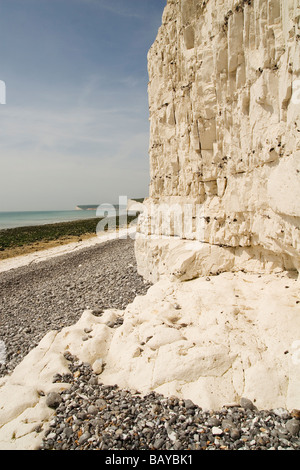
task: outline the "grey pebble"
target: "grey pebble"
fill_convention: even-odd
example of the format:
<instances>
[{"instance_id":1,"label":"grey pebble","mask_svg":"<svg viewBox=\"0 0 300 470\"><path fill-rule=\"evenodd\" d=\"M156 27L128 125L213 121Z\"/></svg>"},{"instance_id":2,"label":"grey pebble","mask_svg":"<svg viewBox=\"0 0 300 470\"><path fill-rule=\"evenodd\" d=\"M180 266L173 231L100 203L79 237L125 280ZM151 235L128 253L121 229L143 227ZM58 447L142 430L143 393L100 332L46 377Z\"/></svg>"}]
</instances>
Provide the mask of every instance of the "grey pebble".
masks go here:
<instances>
[{"instance_id":1,"label":"grey pebble","mask_svg":"<svg viewBox=\"0 0 300 470\"><path fill-rule=\"evenodd\" d=\"M65 430L64 428L63 433L66 438L67 439L68 439L73 435L73 431L71 427L65 427Z\"/></svg>"},{"instance_id":2,"label":"grey pebble","mask_svg":"<svg viewBox=\"0 0 300 470\"><path fill-rule=\"evenodd\" d=\"M85 443L91 436L92 435L88 432L83 433L80 437L78 443L79 441L79 445L81 445Z\"/></svg>"},{"instance_id":3,"label":"grey pebble","mask_svg":"<svg viewBox=\"0 0 300 470\"><path fill-rule=\"evenodd\" d=\"M286 427L287 431L293 436L295 436L299 434L300 428L300 421L296 419L292 419L288 421L287 420Z\"/></svg>"},{"instance_id":4,"label":"grey pebble","mask_svg":"<svg viewBox=\"0 0 300 470\"><path fill-rule=\"evenodd\" d=\"M233 440L237 440L240 439L241 435L241 434L240 430L236 428L232 428L230 431L230 436Z\"/></svg>"},{"instance_id":5,"label":"grey pebble","mask_svg":"<svg viewBox=\"0 0 300 470\"><path fill-rule=\"evenodd\" d=\"M216 426L216 427L221 425L221 420L215 417L212 417L207 420L207 422L208 426L212 426L212 427Z\"/></svg>"},{"instance_id":6,"label":"grey pebble","mask_svg":"<svg viewBox=\"0 0 300 470\"><path fill-rule=\"evenodd\" d=\"M246 410L254 410L255 408L255 406L252 401L246 398L241 398L240 403L241 407L245 409Z\"/></svg>"},{"instance_id":7,"label":"grey pebble","mask_svg":"<svg viewBox=\"0 0 300 470\"><path fill-rule=\"evenodd\" d=\"M222 422L222 428L225 429L230 429L228 430L235 428L235 426L234 422L230 419L223 419Z\"/></svg>"},{"instance_id":8,"label":"grey pebble","mask_svg":"<svg viewBox=\"0 0 300 470\"><path fill-rule=\"evenodd\" d=\"M107 404L105 400L103 399L98 399L95 401L95 405L101 409L101 410L106 408L107 406Z\"/></svg>"},{"instance_id":9,"label":"grey pebble","mask_svg":"<svg viewBox=\"0 0 300 470\"><path fill-rule=\"evenodd\" d=\"M88 305L95 316L101 316L104 310L110 308L124 310L134 299L138 295L145 295L151 284L146 282L137 272L134 248L134 240L129 238L125 240L113 240L108 242L44 261L40 263L21 267L10 271L0 273L0 300L1 324L6 326L1 332L1 340L5 343L7 351L7 359L5 364L0 364L0 377L10 374L22 360L39 342L50 330L60 330L65 327L73 325L81 318L83 312ZM84 341L88 341L91 332L88 327L83 335ZM121 327L123 319L118 319L113 328ZM68 359L69 355L67 351L64 356ZM133 267L128 270L129 263Z\"/></svg>"},{"instance_id":10,"label":"grey pebble","mask_svg":"<svg viewBox=\"0 0 300 470\"><path fill-rule=\"evenodd\" d=\"M90 405L87 410L88 414L92 415L96 415L98 412L98 407L94 406L95 405Z\"/></svg>"},{"instance_id":11,"label":"grey pebble","mask_svg":"<svg viewBox=\"0 0 300 470\"><path fill-rule=\"evenodd\" d=\"M56 410L56 415L50 423L50 431L46 433L40 450L75 450L176 450L213 450L220 449L231 450L300 449L299 419L291 419L291 415L280 412L280 416L271 410L258 410L246 401L241 401L246 409L239 406L226 408L216 412L202 410L199 406L173 396L168 398L154 392L145 395L120 389L116 386L92 383L93 370L88 364L78 362L76 358L68 357L70 374L60 380L69 380L70 388L61 393L62 401Z\"/></svg>"},{"instance_id":12,"label":"grey pebble","mask_svg":"<svg viewBox=\"0 0 300 470\"><path fill-rule=\"evenodd\" d=\"M55 392L51 392L47 395L46 399L46 403L49 408L55 409L59 406L62 401L61 395Z\"/></svg>"},{"instance_id":13,"label":"grey pebble","mask_svg":"<svg viewBox=\"0 0 300 470\"><path fill-rule=\"evenodd\" d=\"M154 443L154 449L158 450L161 449L165 442L165 440L161 438L160 439L156 439Z\"/></svg>"},{"instance_id":14,"label":"grey pebble","mask_svg":"<svg viewBox=\"0 0 300 470\"><path fill-rule=\"evenodd\" d=\"M189 399L188 399L184 401L185 408L190 409L194 408L195 406L193 402Z\"/></svg>"}]
</instances>

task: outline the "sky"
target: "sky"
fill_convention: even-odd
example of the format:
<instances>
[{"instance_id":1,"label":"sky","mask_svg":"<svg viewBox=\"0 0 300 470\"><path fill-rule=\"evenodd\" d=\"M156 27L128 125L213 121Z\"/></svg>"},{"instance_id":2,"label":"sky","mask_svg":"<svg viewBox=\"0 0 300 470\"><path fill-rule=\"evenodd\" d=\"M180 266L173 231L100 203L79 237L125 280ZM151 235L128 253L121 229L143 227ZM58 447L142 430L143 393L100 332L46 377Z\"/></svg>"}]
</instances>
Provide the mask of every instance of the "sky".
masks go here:
<instances>
[{"instance_id":1,"label":"sky","mask_svg":"<svg viewBox=\"0 0 300 470\"><path fill-rule=\"evenodd\" d=\"M136 197L147 197L149 189L149 130L147 52L156 38L166 0L0 0L0 79L6 85L6 102L0 106L0 211L72 210L77 205L111 203L117 203L119 196Z\"/></svg>"}]
</instances>

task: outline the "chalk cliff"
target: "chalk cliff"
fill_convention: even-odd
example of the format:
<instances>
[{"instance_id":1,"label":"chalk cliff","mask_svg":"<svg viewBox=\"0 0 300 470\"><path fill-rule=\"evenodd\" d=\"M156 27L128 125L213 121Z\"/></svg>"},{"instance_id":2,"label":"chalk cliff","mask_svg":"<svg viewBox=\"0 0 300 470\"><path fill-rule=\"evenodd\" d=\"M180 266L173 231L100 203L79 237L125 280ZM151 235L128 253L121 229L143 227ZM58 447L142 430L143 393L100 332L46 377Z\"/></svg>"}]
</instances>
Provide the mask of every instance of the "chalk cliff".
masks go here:
<instances>
[{"instance_id":1,"label":"chalk cliff","mask_svg":"<svg viewBox=\"0 0 300 470\"><path fill-rule=\"evenodd\" d=\"M146 203L147 210L140 224L136 250L140 271L146 278L156 281L164 274L186 279L211 273L242 269L252 272L280 269L300 270L300 93L299 0L168 0L163 16L163 21L155 42L149 52L149 100L151 129L150 148L151 181L150 197Z\"/></svg>"},{"instance_id":2,"label":"chalk cliff","mask_svg":"<svg viewBox=\"0 0 300 470\"><path fill-rule=\"evenodd\" d=\"M168 0L157 37L149 53L150 159L151 181L149 198L143 203L143 213L140 217L135 244L139 272L154 284L145 296L139 297L123 312L107 310L100 319L87 310L76 325L58 332L50 332L11 375L0 383L0 448L36 448L41 439L34 428L42 422L45 430L51 414L37 391L56 391L58 386L52 383L53 374L68 371L63 354L67 351L90 363L101 382L139 390L144 393L154 390L164 394L188 398L206 409L219 409L224 405L240 403L241 396L252 400L258 408L300 408L300 202L300 97L299 0ZM123 325L114 331L107 326L115 316L124 316ZM92 332L87 341L82 340L86 327Z\"/></svg>"}]
</instances>

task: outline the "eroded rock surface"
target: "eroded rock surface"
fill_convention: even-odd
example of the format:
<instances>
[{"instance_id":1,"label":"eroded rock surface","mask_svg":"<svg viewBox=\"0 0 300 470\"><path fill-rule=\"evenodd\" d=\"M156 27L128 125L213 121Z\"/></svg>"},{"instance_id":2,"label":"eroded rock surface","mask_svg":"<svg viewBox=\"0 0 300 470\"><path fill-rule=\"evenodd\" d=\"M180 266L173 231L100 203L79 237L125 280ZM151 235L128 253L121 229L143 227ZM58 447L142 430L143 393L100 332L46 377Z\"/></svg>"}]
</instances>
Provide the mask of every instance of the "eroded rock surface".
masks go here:
<instances>
[{"instance_id":1,"label":"eroded rock surface","mask_svg":"<svg viewBox=\"0 0 300 470\"><path fill-rule=\"evenodd\" d=\"M163 22L155 42L149 52L149 97L151 132L150 147L151 182L147 210L140 225L140 239L137 243L137 257L142 275L156 281L165 271L165 257L161 258L161 251L165 251L165 241L157 240L157 235L199 241L213 246L211 257L226 257L226 263L219 263L222 271L242 266L249 271L270 270L278 268L299 270L300 214L300 121L299 78L300 70L299 25L300 6L296 0L226 0L220 1L168 0L163 16ZM171 213L184 213L184 222L177 219L170 222L163 215L167 210ZM205 268L200 269L198 274L213 271L209 258ZM193 266L190 278L196 273ZM206 259L208 249L204 248Z\"/></svg>"},{"instance_id":2,"label":"eroded rock surface","mask_svg":"<svg viewBox=\"0 0 300 470\"><path fill-rule=\"evenodd\" d=\"M150 196L140 219L135 247L139 273L155 283L144 296L137 297L124 311L106 309L99 319L88 310L74 326L50 332L10 375L0 381L0 448L35 448L40 445L43 435L37 429L45 431L54 412L46 404L46 394L68 390L69 384L52 382L54 374L69 374L66 354L71 354L90 365L100 382L146 393L153 391L167 396L174 395L211 410L238 403L245 397L259 409L271 408L290 416L285 410L296 409L295 422L289 423L289 434L299 433L300 341L300 283L298 276L300 265L300 165L299 132L300 80L299 27L300 9L298 0L168 0L156 41L149 53L149 96L151 129L150 152L151 179ZM118 328L110 328L118 320Z\"/></svg>"}]
</instances>

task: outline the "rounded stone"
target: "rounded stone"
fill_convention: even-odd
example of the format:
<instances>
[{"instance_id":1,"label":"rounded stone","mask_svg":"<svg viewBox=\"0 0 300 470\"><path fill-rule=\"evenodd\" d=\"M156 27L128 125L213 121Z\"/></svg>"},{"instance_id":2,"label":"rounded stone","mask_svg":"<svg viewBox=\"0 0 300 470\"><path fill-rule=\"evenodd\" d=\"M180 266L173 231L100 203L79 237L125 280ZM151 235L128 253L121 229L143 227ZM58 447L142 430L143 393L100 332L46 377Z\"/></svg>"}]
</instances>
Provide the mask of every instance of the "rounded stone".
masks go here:
<instances>
[{"instance_id":1,"label":"rounded stone","mask_svg":"<svg viewBox=\"0 0 300 470\"><path fill-rule=\"evenodd\" d=\"M300 421L296 419L292 419L288 421L287 420L286 427L287 431L293 436L297 436L299 434L300 428Z\"/></svg>"},{"instance_id":2,"label":"rounded stone","mask_svg":"<svg viewBox=\"0 0 300 470\"><path fill-rule=\"evenodd\" d=\"M252 401L246 398L242 397L240 401L240 406L246 410L254 410L256 408Z\"/></svg>"},{"instance_id":3,"label":"rounded stone","mask_svg":"<svg viewBox=\"0 0 300 470\"><path fill-rule=\"evenodd\" d=\"M218 436L216 435L221 435L223 434L223 430L220 428L216 426L215 425L212 429L212 434Z\"/></svg>"},{"instance_id":4,"label":"rounded stone","mask_svg":"<svg viewBox=\"0 0 300 470\"><path fill-rule=\"evenodd\" d=\"M92 415L96 415L98 411L98 408L96 406L92 405L90 405L87 410L88 414Z\"/></svg>"},{"instance_id":5,"label":"rounded stone","mask_svg":"<svg viewBox=\"0 0 300 470\"><path fill-rule=\"evenodd\" d=\"M46 399L46 403L49 408L56 409L61 404L62 400L61 395L55 392L51 392L47 395Z\"/></svg>"},{"instance_id":6,"label":"rounded stone","mask_svg":"<svg viewBox=\"0 0 300 470\"><path fill-rule=\"evenodd\" d=\"M66 439L68 439L72 436L73 432L72 428L70 427L66 427L63 431L63 435L64 435Z\"/></svg>"},{"instance_id":7,"label":"rounded stone","mask_svg":"<svg viewBox=\"0 0 300 470\"><path fill-rule=\"evenodd\" d=\"M81 445L85 443L91 436L89 432L84 432L80 437L78 441L79 445Z\"/></svg>"},{"instance_id":8,"label":"rounded stone","mask_svg":"<svg viewBox=\"0 0 300 470\"><path fill-rule=\"evenodd\" d=\"M191 409L195 408L195 404L191 401L193 400L188 399L184 401L184 405L186 409Z\"/></svg>"},{"instance_id":9,"label":"rounded stone","mask_svg":"<svg viewBox=\"0 0 300 470\"><path fill-rule=\"evenodd\" d=\"M161 449L162 445L163 446L165 442L165 440L161 438L156 440L155 439L154 445L154 449L158 450Z\"/></svg>"},{"instance_id":10,"label":"rounded stone","mask_svg":"<svg viewBox=\"0 0 300 470\"><path fill-rule=\"evenodd\" d=\"M240 439L241 434L240 430L236 428L232 428L230 431L230 436L233 440L237 440Z\"/></svg>"},{"instance_id":11,"label":"rounded stone","mask_svg":"<svg viewBox=\"0 0 300 470\"><path fill-rule=\"evenodd\" d=\"M216 427L220 426L221 422L221 420L215 417L212 417L207 420L208 427L209 426L216 426Z\"/></svg>"}]
</instances>

